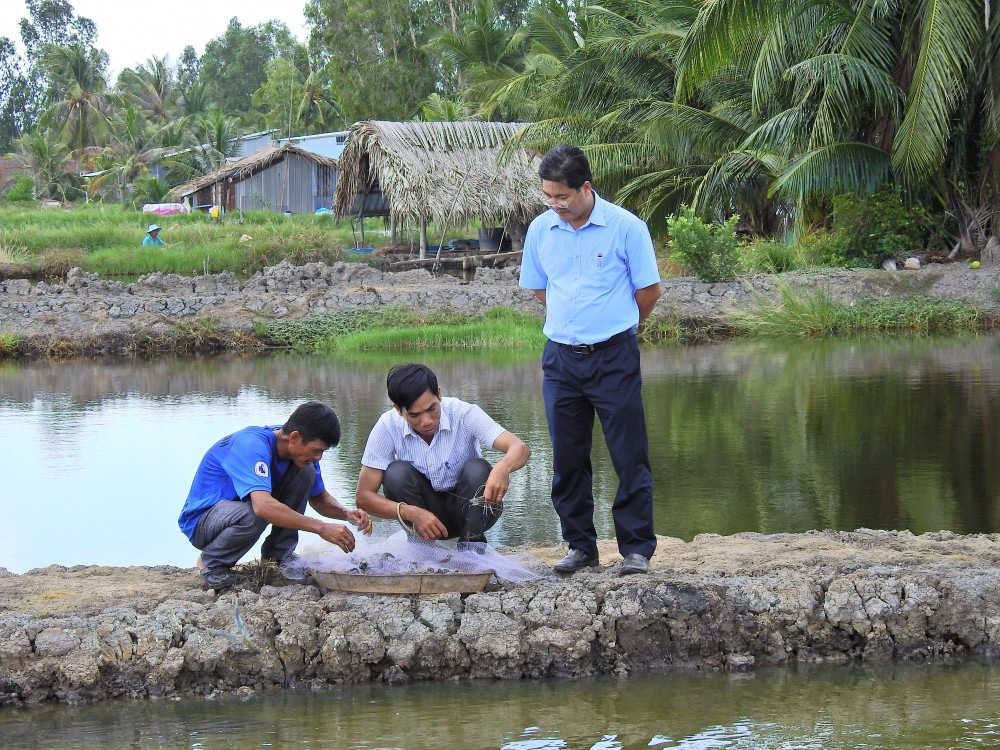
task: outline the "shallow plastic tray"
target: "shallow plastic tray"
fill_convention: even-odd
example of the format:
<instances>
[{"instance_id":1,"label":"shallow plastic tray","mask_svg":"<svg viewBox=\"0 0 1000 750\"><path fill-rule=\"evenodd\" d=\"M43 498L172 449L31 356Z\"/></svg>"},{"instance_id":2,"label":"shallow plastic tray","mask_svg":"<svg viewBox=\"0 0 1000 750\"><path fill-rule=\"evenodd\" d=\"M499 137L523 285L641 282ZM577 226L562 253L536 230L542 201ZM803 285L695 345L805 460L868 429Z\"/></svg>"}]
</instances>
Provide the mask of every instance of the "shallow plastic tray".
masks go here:
<instances>
[{"instance_id":1,"label":"shallow plastic tray","mask_svg":"<svg viewBox=\"0 0 1000 750\"><path fill-rule=\"evenodd\" d=\"M313 570L312 575L323 588L332 591L359 593L402 594L432 594L453 592L470 593L481 591L485 588L494 572L474 573L371 574L355 574Z\"/></svg>"}]
</instances>

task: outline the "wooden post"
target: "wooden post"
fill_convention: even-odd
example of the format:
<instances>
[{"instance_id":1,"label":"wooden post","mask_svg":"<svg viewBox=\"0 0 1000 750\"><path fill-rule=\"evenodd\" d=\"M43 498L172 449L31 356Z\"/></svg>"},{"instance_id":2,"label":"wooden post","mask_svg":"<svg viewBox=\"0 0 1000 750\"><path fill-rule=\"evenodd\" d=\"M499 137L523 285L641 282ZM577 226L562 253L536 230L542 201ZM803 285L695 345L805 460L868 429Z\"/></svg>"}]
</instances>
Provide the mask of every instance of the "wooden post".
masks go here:
<instances>
[{"instance_id":1,"label":"wooden post","mask_svg":"<svg viewBox=\"0 0 1000 750\"><path fill-rule=\"evenodd\" d=\"M365 239L364 213L361 214L360 221L360 242L362 247L367 247Z\"/></svg>"},{"instance_id":2,"label":"wooden post","mask_svg":"<svg viewBox=\"0 0 1000 750\"><path fill-rule=\"evenodd\" d=\"M427 238L427 221L425 215L421 213L420 220L420 236L419 259L425 259L428 247Z\"/></svg>"},{"instance_id":3,"label":"wooden post","mask_svg":"<svg viewBox=\"0 0 1000 750\"><path fill-rule=\"evenodd\" d=\"M396 244L397 240L397 233L398 229L397 224L397 220L395 216L390 216L390 244Z\"/></svg>"}]
</instances>

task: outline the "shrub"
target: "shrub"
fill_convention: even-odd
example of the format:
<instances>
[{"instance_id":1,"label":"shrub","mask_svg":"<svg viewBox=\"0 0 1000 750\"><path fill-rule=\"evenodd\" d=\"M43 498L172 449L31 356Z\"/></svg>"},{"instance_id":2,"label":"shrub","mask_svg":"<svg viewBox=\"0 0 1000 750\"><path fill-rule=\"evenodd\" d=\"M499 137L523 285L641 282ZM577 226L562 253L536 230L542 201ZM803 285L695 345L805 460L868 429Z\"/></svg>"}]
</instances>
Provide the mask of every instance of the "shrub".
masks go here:
<instances>
[{"instance_id":1,"label":"shrub","mask_svg":"<svg viewBox=\"0 0 1000 750\"><path fill-rule=\"evenodd\" d=\"M669 246L674 252L674 256L702 281L711 282L725 281L735 278L738 260L738 241L734 230L740 218L735 215L720 225L707 224L700 219L689 206L683 206L679 214L668 218Z\"/></svg>"},{"instance_id":2,"label":"shrub","mask_svg":"<svg viewBox=\"0 0 1000 750\"><path fill-rule=\"evenodd\" d=\"M13 184L4 195L4 200L8 202L25 202L32 201L34 196L34 181L29 177L21 175L15 178Z\"/></svg>"},{"instance_id":3,"label":"shrub","mask_svg":"<svg viewBox=\"0 0 1000 750\"><path fill-rule=\"evenodd\" d=\"M838 257L839 252L834 236L828 231L824 229L819 229L801 235L798 239L795 246L797 252L805 266L822 266L831 264L831 258Z\"/></svg>"},{"instance_id":4,"label":"shrub","mask_svg":"<svg viewBox=\"0 0 1000 750\"><path fill-rule=\"evenodd\" d=\"M899 188L883 190L868 196L844 194L833 197L833 230L834 240L823 261L827 264L854 267L878 267L885 259L895 257L925 247L930 219L926 211L918 205L906 206Z\"/></svg>"},{"instance_id":5,"label":"shrub","mask_svg":"<svg viewBox=\"0 0 1000 750\"><path fill-rule=\"evenodd\" d=\"M753 271L762 273L775 274L798 269L804 267L805 263L798 246L791 246L780 240L768 239L756 239L740 248L740 268L747 273Z\"/></svg>"}]
</instances>

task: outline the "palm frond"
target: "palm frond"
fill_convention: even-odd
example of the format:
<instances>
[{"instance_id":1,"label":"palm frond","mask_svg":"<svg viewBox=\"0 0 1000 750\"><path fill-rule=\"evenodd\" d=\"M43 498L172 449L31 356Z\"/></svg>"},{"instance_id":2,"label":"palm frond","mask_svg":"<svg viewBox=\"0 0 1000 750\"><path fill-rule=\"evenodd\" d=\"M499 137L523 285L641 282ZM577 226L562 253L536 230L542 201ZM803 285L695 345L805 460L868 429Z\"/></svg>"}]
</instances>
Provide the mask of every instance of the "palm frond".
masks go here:
<instances>
[{"instance_id":1,"label":"palm frond","mask_svg":"<svg viewBox=\"0 0 1000 750\"><path fill-rule=\"evenodd\" d=\"M974 3L957 0L923 0L919 5L919 12L913 20L919 39L918 55L906 101L903 120L893 144L892 155L892 168L907 180L927 176L941 164L950 130L950 117L954 109L956 96L972 58L972 51L978 47L984 32Z\"/></svg>"},{"instance_id":2,"label":"palm frond","mask_svg":"<svg viewBox=\"0 0 1000 750\"><path fill-rule=\"evenodd\" d=\"M777 177L770 191L771 196L778 194L791 200L795 200L819 194L830 194L838 192L874 192L889 179L890 156L883 150L864 142L843 142L812 149L796 159Z\"/></svg>"}]
</instances>

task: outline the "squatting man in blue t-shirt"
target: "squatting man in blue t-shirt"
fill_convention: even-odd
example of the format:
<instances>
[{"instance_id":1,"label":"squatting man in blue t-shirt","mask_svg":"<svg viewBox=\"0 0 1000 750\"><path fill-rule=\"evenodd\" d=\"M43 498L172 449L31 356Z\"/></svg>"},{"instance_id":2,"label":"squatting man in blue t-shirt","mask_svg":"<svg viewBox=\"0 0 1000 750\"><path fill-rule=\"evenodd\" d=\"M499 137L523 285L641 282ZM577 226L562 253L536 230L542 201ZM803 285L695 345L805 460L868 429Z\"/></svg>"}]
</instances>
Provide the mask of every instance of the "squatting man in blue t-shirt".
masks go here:
<instances>
[{"instance_id":1,"label":"squatting man in blue t-shirt","mask_svg":"<svg viewBox=\"0 0 1000 750\"><path fill-rule=\"evenodd\" d=\"M261 550L262 559L279 561L287 578L302 582L306 575L286 566L294 560L299 530L309 531L349 553L355 546L355 538L346 525L329 523L304 515L307 501L320 515L350 522L365 534L371 534L371 522L364 510L350 511L326 491L318 464L324 452L340 443L341 431L338 418L331 408L319 402L308 402L298 406L283 426L247 427L216 442L201 460L178 523L195 547L201 550L197 563L206 584L215 591L231 586L237 581L231 567L252 548L269 524L273 527Z\"/></svg>"},{"instance_id":2,"label":"squatting man in blue t-shirt","mask_svg":"<svg viewBox=\"0 0 1000 750\"><path fill-rule=\"evenodd\" d=\"M485 533L501 515L503 498L509 487L510 473L523 467L531 454L527 445L488 416L479 406L443 395L436 376L425 364L403 364L392 369L387 378L387 392L393 407L381 415L371 432L363 456L355 498L357 507L375 516L397 520L411 527L422 539L458 538L459 543L485 543ZM494 467L480 455L481 444L506 454Z\"/></svg>"}]
</instances>

